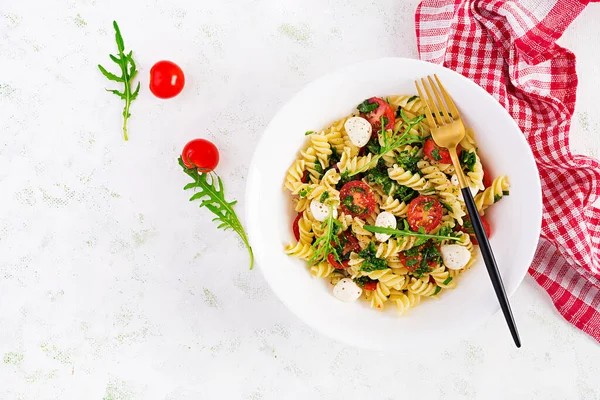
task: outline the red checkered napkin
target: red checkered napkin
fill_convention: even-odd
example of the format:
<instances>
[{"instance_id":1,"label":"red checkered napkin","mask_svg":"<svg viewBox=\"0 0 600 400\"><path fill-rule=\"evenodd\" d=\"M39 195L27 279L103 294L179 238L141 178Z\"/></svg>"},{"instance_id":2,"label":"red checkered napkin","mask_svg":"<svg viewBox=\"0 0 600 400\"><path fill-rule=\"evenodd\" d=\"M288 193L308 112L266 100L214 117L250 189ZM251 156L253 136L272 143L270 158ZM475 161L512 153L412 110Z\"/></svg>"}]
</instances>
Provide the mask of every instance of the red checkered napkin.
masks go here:
<instances>
[{"instance_id":1,"label":"red checkered napkin","mask_svg":"<svg viewBox=\"0 0 600 400\"><path fill-rule=\"evenodd\" d=\"M572 324L600 341L600 209L592 205L600 196L600 162L590 158L571 154L568 135L575 104L577 81L575 66L575 55L555 43L570 23L588 4L590 0L424 0L417 8L415 19L418 49L421 59L448 67L473 80L495 97L509 112L523 131L535 156L541 179L544 207L541 239L529 273L547 291L559 312Z\"/></svg>"}]
</instances>

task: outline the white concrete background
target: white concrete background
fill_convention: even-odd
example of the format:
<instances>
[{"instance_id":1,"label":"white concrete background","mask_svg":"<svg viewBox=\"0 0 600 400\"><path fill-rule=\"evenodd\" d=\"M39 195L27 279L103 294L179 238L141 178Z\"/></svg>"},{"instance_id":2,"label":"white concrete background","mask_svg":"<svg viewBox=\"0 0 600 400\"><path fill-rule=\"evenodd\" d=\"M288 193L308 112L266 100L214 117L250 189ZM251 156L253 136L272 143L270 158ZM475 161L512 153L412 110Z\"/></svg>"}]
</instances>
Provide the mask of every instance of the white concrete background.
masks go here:
<instances>
[{"instance_id":1,"label":"white concrete background","mask_svg":"<svg viewBox=\"0 0 600 400\"><path fill-rule=\"evenodd\" d=\"M259 270L249 271L246 252L233 234L215 230L209 212L187 202L189 194L181 190L186 181L175 160L187 140L200 136L212 139L222 151L218 170L227 185L227 197L239 199L238 213L243 217L244 180L255 142L272 116L289 97L312 79L349 63L385 56L416 57L413 16L417 0L240 1L2 0L0 12L0 399L196 400L215 399L600 399L600 345L562 320L545 293L528 277L512 299L524 344L520 351L513 347L501 314L458 343L445 342L442 326L436 343L414 343L416 354L399 357L348 348L317 334L288 312L269 290ZM577 152L598 156L600 145L599 84L600 4L588 7L560 42L577 53L580 82L571 146ZM132 49L141 71L142 92L131 108L130 141L125 143L120 135L122 101L102 89L112 87L95 68L97 63L109 64L108 54L115 51L111 21L118 20L128 49ZM149 67L161 58L177 61L186 73L187 85L181 96L167 102L154 98L147 89Z\"/></svg>"}]
</instances>

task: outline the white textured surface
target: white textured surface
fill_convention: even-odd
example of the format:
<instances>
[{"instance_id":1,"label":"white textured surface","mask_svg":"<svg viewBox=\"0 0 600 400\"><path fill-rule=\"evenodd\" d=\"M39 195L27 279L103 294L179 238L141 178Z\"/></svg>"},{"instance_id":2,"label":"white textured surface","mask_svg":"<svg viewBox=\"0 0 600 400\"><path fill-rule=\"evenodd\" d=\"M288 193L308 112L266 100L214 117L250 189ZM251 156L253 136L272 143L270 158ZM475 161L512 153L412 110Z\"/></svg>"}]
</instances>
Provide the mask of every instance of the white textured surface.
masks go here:
<instances>
[{"instance_id":1,"label":"white textured surface","mask_svg":"<svg viewBox=\"0 0 600 400\"><path fill-rule=\"evenodd\" d=\"M222 151L219 171L226 183L229 197L242 200L244 179L255 141L279 106L311 79L349 63L388 55L416 57L412 17L417 1L247 1L188 1L51 0L2 2L0 6L0 377L0 399L183 399L352 399L357 398L600 399L600 346L562 320L543 291L529 277L511 299L525 347L514 350L501 314L460 343L447 344L440 326L439 342L414 344L424 352L397 358L348 348L317 335L290 314L270 292L259 271L247 271L247 254L232 234L216 231L207 212L190 203L181 188L187 181L175 161L182 144L197 135L212 139ZM577 54L580 86L571 144L574 151L598 156L600 148L599 83L600 5L589 6L560 41ZM103 90L107 83L94 66L115 50L111 22L115 18L120 24L127 48L133 49L141 71L142 93L132 107L129 143L123 143L120 130L121 101ZM187 88L172 101L158 101L146 90L148 70L155 61L166 58L178 62L186 72Z\"/></svg>"}]
</instances>

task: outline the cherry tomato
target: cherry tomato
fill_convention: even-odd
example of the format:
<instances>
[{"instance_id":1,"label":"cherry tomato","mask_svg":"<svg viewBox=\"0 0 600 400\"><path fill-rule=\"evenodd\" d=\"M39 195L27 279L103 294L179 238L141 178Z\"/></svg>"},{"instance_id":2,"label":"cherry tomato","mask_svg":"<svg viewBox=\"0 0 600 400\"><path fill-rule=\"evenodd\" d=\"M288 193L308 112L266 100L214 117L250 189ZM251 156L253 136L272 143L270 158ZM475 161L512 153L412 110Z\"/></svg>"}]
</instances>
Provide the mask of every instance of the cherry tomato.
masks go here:
<instances>
[{"instance_id":1,"label":"cherry tomato","mask_svg":"<svg viewBox=\"0 0 600 400\"><path fill-rule=\"evenodd\" d=\"M473 244L478 245L478 242L476 238L470 217L464 217L463 225L460 227L458 229L469 234ZM488 240L491 236L491 228L489 223L484 217L480 216Z\"/></svg>"},{"instance_id":2,"label":"cherry tomato","mask_svg":"<svg viewBox=\"0 0 600 400\"><path fill-rule=\"evenodd\" d=\"M360 250L360 246L358 241L354 235L348 230L343 233L342 237L341 242L343 245L342 255L344 256L348 254L353 251L355 251L355 252Z\"/></svg>"},{"instance_id":3,"label":"cherry tomato","mask_svg":"<svg viewBox=\"0 0 600 400\"><path fill-rule=\"evenodd\" d=\"M426 156L432 160L437 161L444 164L452 164L452 160L449 152L447 149L439 147L431 137L425 141L423 149ZM459 144L457 147L457 155L462 151L462 148Z\"/></svg>"},{"instance_id":4,"label":"cherry tomato","mask_svg":"<svg viewBox=\"0 0 600 400\"><path fill-rule=\"evenodd\" d=\"M163 60L154 64L150 71L150 82L149 86L152 93L157 97L163 99L171 98L177 96L182 90L185 84L185 78L183 72L179 66L170 61Z\"/></svg>"},{"instance_id":5,"label":"cherry tomato","mask_svg":"<svg viewBox=\"0 0 600 400\"><path fill-rule=\"evenodd\" d=\"M379 281L369 281L371 282L366 282L363 287L365 291L366 290L376 290L378 282Z\"/></svg>"},{"instance_id":6,"label":"cherry tomato","mask_svg":"<svg viewBox=\"0 0 600 400\"><path fill-rule=\"evenodd\" d=\"M341 207L343 212L354 217L365 217L370 215L374 212L375 206L375 198L369 186L365 183L361 181L352 181L345 184L340 191Z\"/></svg>"},{"instance_id":7,"label":"cherry tomato","mask_svg":"<svg viewBox=\"0 0 600 400\"><path fill-rule=\"evenodd\" d=\"M303 215L303 212L298 213L298 214L293 222L293 227L292 225L294 235L297 241L301 240L300 239L299 222Z\"/></svg>"},{"instance_id":8,"label":"cherry tomato","mask_svg":"<svg viewBox=\"0 0 600 400\"><path fill-rule=\"evenodd\" d=\"M414 231L418 231L422 227L426 233L429 233L439 226L442 219L443 209L441 203L435 198L427 196L419 196L411 201L407 212L408 216L407 218L410 226Z\"/></svg>"},{"instance_id":9,"label":"cherry tomato","mask_svg":"<svg viewBox=\"0 0 600 400\"><path fill-rule=\"evenodd\" d=\"M334 255L331 253L329 253L327 259L328 261L334 268L339 269L344 269L348 267L349 265L349 261L347 260L340 263L336 260Z\"/></svg>"},{"instance_id":10,"label":"cherry tomato","mask_svg":"<svg viewBox=\"0 0 600 400\"><path fill-rule=\"evenodd\" d=\"M491 174L487 171L485 167L483 167L483 174L484 172L483 180L483 184L485 188L487 188L491 186L493 181Z\"/></svg>"},{"instance_id":11,"label":"cherry tomato","mask_svg":"<svg viewBox=\"0 0 600 400\"><path fill-rule=\"evenodd\" d=\"M372 136L376 137L381 129L381 117L387 118L386 130L393 129L395 122L395 114L393 108L384 100L377 97L373 97L367 100L370 105L375 103L379 106L372 111L367 113L361 113L361 116L366 119L371 123L373 129L372 132Z\"/></svg>"},{"instance_id":12,"label":"cherry tomato","mask_svg":"<svg viewBox=\"0 0 600 400\"><path fill-rule=\"evenodd\" d=\"M194 139L185 145L181 155L184 165L188 168L197 168L199 172L209 172L215 169L219 161L219 152L215 145L211 142L205 139Z\"/></svg>"}]
</instances>

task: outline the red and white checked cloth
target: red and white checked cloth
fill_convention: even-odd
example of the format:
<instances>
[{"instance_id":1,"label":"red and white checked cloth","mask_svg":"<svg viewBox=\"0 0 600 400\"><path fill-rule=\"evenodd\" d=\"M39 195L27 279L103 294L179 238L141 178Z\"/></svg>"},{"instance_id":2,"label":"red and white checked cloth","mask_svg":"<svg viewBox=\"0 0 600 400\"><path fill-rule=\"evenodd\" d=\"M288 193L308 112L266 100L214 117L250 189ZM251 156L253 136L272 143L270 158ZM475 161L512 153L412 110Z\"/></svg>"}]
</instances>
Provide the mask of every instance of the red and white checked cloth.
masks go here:
<instances>
[{"instance_id":1,"label":"red and white checked cloth","mask_svg":"<svg viewBox=\"0 0 600 400\"><path fill-rule=\"evenodd\" d=\"M590 158L571 154L568 135L575 104L577 81L574 54L555 43L567 27L588 4L588 0L424 0L417 8L415 19L418 50L421 59L448 67L473 80L495 97L509 112L523 131L535 156L541 179L544 205L543 212L542 235L529 273L547 291L559 312L570 322L600 342L600 209L592 205L600 196L600 162Z\"/></svg>"}]
</instances>

